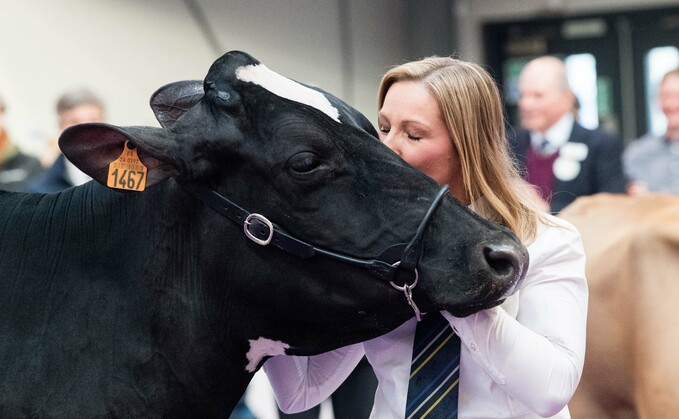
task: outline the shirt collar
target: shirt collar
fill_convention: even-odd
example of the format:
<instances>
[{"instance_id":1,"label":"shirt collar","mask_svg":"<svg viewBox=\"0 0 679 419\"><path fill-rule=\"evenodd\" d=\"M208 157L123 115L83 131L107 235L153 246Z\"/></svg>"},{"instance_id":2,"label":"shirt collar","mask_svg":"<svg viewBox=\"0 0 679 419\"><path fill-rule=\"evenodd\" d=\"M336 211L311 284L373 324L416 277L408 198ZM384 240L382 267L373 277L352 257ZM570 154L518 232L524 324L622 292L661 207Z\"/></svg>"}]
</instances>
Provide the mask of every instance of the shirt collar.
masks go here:
<instances>
[{"instance_id":1,"label":"shirt collar","mask_svg":"<svg viewBox=\"0 0 679 419\"><path fill-rule=\"evenodd\" d=\"M543 139L546 139L549 143L551 148L558 149L570 139L574 122L574 116L570 111L562 116L559 120L543 133L535 131L530 131L531 142L535 147L539 147Z\"/></svg>"}]
</instances>

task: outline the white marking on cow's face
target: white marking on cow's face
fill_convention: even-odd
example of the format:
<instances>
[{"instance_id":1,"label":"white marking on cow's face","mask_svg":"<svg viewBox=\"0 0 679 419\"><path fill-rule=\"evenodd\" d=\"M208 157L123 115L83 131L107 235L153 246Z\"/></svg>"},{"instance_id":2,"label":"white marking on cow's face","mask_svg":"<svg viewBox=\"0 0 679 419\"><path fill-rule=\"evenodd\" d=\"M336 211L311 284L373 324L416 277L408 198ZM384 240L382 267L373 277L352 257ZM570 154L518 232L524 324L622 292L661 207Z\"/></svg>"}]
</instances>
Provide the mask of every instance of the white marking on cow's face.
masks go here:
<instances>
[{"instance_id":1,"label":"white marking on cow's face","mask_svg":"<svg viewBox=\"0 0 679 419\"><path fill-rule=\"evenodd\" d=\"M285 350L291 347L287 344L280 341L275 341L261 337L255 340L249 340L250 348L246 355L248 362L246 369L249 372L254 372L262 359L266 356L273 356L285 354Z\"/></svg>"},{"instance_id":2,"label":"white marking on cow's face","mask_svg":"<svg viewBox=\"0 0 679 419\"><path fill-rule=\"evenodd\" d=\"M236 71L236 77L240 80L256 84L264 88L275 95L316 108L330 117L337 122L339 122L339 112L322 93L307 87L272 71L262 64L239 67Z\"/></svg>"}]
</instances>

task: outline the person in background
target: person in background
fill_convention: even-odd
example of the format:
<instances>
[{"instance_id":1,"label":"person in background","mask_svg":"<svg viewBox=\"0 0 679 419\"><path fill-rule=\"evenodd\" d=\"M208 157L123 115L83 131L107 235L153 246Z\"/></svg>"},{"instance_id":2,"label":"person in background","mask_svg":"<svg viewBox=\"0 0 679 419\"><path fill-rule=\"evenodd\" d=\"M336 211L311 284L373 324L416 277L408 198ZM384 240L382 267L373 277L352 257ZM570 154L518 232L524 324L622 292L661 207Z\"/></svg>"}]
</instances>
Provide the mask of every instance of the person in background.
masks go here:
<instances>
[{"instance_id":1,"label":"person in background","mask_svg":"<svg viewBox=\"0 0 679 419\"><path fill-rule=\"evenodd\" d=\"M56 110L58 117L59 133L73 125L91 122L102 122L106 121L104 104L102 100L88 89L80 89L64 93L57 101ZM32 180L26 187L27 191L48 193L57 192L73 186L82 184L92 179L82 172L65 158L63 154L59 154L51 166Z\"/></svg>"},{"instance_id":2,"label":"person in background","mask_svg":"<svg viewBox=\"0 0 679 419\"><path fill-rule=\"evenodd\" d=\"M650 192L658 192L674 194L679 194L679 68L670 71L664 75L659 85L658 96L661 109L668 121L664 135L657 136L650 133L630 143L623 153L623 161L625 172L629 179L628 190L629 195L637 195Z\"/></svg>"},{"instance_id":3,"label":"person in background","mask_svg":"<svg viewBox=\"0 0 679 419\"><path fill-rule=\"evenodd\" d=\"M625 193L626 180L623 171L621 158L623 145L620 139L601 130L590 130L579 124L574 115L576 99L569 86L564 63L556 57L544 56L530 61L521 72L519 79L519 111L522 129L509 136L512 152L526 180L532 184L553 213L559 212L578 197L602 192Z\"/></svg>"},{"instance_id":4,"label":"person in background","mask_svg":"<svg viewBox=\"0 0 679 419\"><path fill-rule=\"evenodd\" d=\"M19 147L10 140L8 129L5 123L6 104L0 96L0 189L10 191L23 191L27 182L33 176L43 171L39 160L20 151Z\"/></svg>"},{"instance_id":5,"label":"person in background","mask_svg":"<svg viewBox=\"0 0 679 419\"><path fill-rule=\"evenodd\" d=\"M282 411L302 411L323 401L342 383L365 354L379 381L370 418L405 418L407 408L415 410L416 417L507 418L570 417L567 406L580 380L584 361L588 292L585 276L585 257L579 233L570 223L536 209L526 184L516 171L505 138L503 111L498 89L492 77L479 65L447 57L431 57L392 68L382 79L378 95L379 139L406 161L440 184L448 184L451 195L480 215L513 231L528 248L530 264L519 290L501 305L459 319L446 312L426 314L421 322L414 317L384 336L314 356L276 356L268 359L263 366ZM440 336L460 336L459 351L442 364L451 365L459 359L459 385L454 379L455 369L443 388L451 389L420 404L408 398L411 374L416 377L419 370L410 371L419 325L442 316L445 325ZM430 400L435 402L430 411L419 409ZM457 400L446 397L457 388L459 392Z\"/></svg>"}]
</instances>

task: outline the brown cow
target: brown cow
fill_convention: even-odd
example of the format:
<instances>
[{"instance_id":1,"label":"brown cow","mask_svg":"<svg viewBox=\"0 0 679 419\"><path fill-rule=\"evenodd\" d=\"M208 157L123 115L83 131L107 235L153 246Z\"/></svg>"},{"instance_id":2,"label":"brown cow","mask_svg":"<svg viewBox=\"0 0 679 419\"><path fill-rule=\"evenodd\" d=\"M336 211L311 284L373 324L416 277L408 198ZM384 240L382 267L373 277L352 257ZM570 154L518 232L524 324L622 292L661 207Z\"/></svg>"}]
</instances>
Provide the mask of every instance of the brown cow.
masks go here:
<instances>
[{"instance_id":1,"label":"brown cow","mask_svg":"<svg viewBox=\"0 0 679 419\"><path fill-rule=\"evenodd\" d=\"M587 349L584 370L580 385L569 407L573 418L644 418L651 419L679 417L679 313L676 306L679 299L679 197L666 195L647 195L634 198L620 195L602 194L579 199L559 215L575 224L581 232L587 257L587 273L590 295L587 334Z\"/></svg>"}]
</instances>

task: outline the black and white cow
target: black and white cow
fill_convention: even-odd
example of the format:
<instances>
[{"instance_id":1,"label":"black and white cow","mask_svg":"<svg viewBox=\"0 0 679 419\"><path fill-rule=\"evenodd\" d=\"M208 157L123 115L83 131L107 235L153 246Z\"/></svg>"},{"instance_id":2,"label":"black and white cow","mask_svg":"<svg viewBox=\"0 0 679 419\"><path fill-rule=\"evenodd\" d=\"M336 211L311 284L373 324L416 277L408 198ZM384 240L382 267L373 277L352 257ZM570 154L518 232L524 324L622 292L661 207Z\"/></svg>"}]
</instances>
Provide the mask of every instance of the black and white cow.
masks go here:
<instances>
[{"instance_id":1,"label":"black and white cow","mask_svg":"<svg viewBox=\"0 0 679 419\"><path fill-rule=\"evenodd\" d=\"M498 304L524 275L527 253L512 234L482 219L448 196L434 203L439 186L400 159L374 137L374 130L363 116L334 97L279 76L245 53L232 51L215 61L203 82L178 82L157 90L150 102L163 128L86 124L70 128L60 137L60 146L67 157L97 181L50 195L0 192L0 417L63 418L126 417L227 417L265 357L277 354L313 354L381 335L414 315L414 306L423 311L443 309L462 315ZM118 192L106 187L110 164L120 156L128 139L148 171L145 192ZM379 255L393 244L412 243L407 251L391 248L389 258L381 262ZM403 265L416 266L419 282L413 285L415 272L405 272L390 264L400 259ZM245 211L261 214L245 226L232 221L246 216Z\"/></svg>"}]
</instances>

